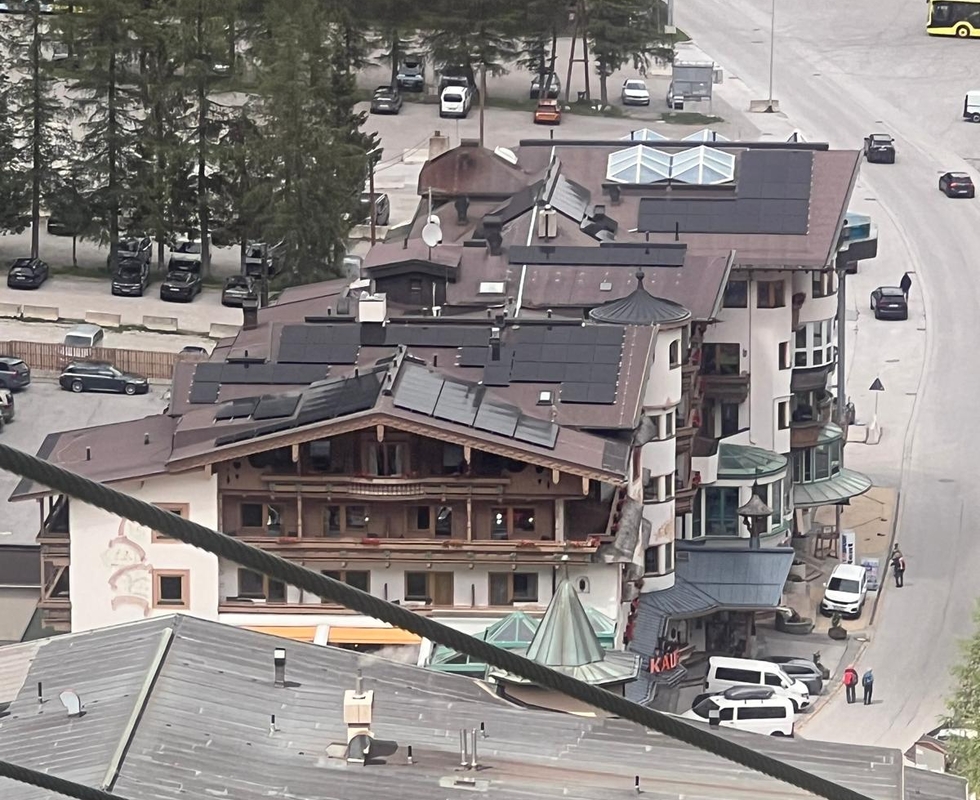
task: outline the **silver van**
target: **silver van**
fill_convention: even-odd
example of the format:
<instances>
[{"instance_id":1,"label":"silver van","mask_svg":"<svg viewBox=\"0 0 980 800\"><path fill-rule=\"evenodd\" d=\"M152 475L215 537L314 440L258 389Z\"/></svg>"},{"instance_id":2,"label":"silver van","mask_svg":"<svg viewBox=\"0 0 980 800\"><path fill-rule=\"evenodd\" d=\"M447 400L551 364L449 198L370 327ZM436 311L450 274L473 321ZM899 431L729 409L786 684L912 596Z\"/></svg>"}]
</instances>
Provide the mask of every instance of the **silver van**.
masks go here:
<instances>
[{"instance_id":1,"label":"silver van","mask_svg":"<svg viewBox=\"0 0 980 800\"><path fill-rule=\"evenodd\" d=\"M102 346L104 339L104 331L100 326L93 324L80 324L69 330L65 337L63 344L66 347L92 348Z\"/></svg>"}]
</instances>

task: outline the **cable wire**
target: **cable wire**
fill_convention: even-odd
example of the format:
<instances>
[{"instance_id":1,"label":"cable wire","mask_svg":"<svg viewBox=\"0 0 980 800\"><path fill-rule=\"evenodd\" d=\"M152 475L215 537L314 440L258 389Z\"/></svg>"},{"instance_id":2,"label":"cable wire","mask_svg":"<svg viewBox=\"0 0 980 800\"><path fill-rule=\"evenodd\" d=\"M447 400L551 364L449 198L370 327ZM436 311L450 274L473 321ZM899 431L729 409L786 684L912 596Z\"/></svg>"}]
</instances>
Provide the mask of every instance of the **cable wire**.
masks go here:
<instances>
[{"instance_id":1,"label":"cable wire","mask_svg":"<svg viewBox=\"0 0 980 800\"><path fill-rule=\"evenodd\" d=\"M870 800L867 796L738 743L715 735L711 730L685 723L677 718L634 703L620 696L577 680L513 652L507 651L348 585L135 498L0 443L0 467L77 500L109 512L283 582L415 634L597 708L829 800Z\"/></svg>"},{"instance_id":2,"label":"cable wire","mask_svg":"<svg viewBox=\"0 0 980 800\"><path fill-rule=\"evenodd\" d=\"M0 777L5 777L23 783L38 787L50 792L55 792L61 795L82 800L127 800L121 796L99 789L94 788L63 779L52 775L0 760Z\"/></svg>"}]
</instances>

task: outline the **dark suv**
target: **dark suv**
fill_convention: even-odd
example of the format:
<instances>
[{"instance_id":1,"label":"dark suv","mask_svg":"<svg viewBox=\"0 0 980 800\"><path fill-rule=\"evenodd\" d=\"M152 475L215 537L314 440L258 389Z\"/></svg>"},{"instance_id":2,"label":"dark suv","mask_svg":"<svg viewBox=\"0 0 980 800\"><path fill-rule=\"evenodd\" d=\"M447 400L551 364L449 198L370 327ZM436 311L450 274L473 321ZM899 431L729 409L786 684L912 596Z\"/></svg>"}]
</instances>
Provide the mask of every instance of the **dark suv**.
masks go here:
<instances>
[{"instance_id":1,"label":"dark suv","mask_svg":"<svg viewBox=\"0 0 980 800\"><path fill-rule=\"evenodd\" d=\"M149 389L148 380L143 376L132 373L125 373L108 363L94 362L73 362L64 369L59 378L60 388L77 393L92 391L124 393L130 395L147 393Z\"/></svg>"},{"instance_id":2,"label":"dark suv","mask_svg":"<svg viewBox=\"0 0 980 800\"><path fill-rule=\"evenodd\" d=\"M144 264L149 265L152 255L152 243L149 237L132 237L130 238L123 238L119 240L117 248L117 261L120 266L124 261L132 259ZM111 268L111 255L107 259L107 268Z\"/></svg>"},{"instance_id":3,"label":"dark suv","mask_svg":"<svg viewBox=\"0 0 980 800\"><path fill-rule=\"evenodd\" d=\"M8 356L0 356L0 387L13 390L23 388L29 385L31 381L31 371L29 367L22 359Z\"/></svg>"},{"instance_id":4,"label":"dark suv","mask_svg":"<svg viewBox=\"0 0 980 800\"><path fill-rule=\"evenodd\" d=\"M142 296L149 283L149 267L147 263L134 259L123 259L120 264L112 280L111 291L112 295L129 296Z\"/></svg>"},{"instance_id":5,"label":"dark suv","mask_svg":"<svg viewBox=\"0 0 980 800\"><path fill-rule=\"evenodd\" d=\"M7 284L9 288L23 289L40 287L49 276L49 267L44 261L34 258L19 258L14 261L9 270L7 280Z\"/></svg>"},{"instance_id":6,"label":"dark suv","mask_svg":"<svg viewBox=\"0 0 980 800\"><path fill-rule=\"evenodd\" d=\"M887 163L894 164L896 159L896 151L893 138L889 134L875 133L865 137L864 143L864 155L869 163Z\"/></svg>"}]
</instances>

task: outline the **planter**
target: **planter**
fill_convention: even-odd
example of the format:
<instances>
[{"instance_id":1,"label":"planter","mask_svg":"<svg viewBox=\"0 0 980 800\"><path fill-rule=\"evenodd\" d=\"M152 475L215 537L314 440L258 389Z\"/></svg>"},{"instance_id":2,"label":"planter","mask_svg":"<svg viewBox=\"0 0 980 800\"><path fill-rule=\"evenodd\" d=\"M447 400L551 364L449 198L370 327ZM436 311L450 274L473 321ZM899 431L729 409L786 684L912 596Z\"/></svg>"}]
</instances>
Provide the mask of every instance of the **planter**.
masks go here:
<instances>
[{"instance_id":1,"label":"planter","mask_svg":"<svg viewBox=\"0 0 980 800\"><path fill-rule=\"evenodd\" d=\"M806 574L806 565L803 561L797 562L794 561L789 572L789 579L798 581L805 580Z\"/></svg>"},{"instance_id":2,"label":"planter","mask_svg":"<svg viewBox=\"0 0 980 800\"><path fill-rule=\"evenodd\" d=\"M798 635L806 635L812 632L815 626L814 619L801 617L795 612L791 615L776 612L775 627L777 631Z\"/></svg>"},{"instance_id":3,"label":"planter","mask_svg":"<svg viewBox=\"0 0 980 800\"><path fill-rule=\"evenodd\" d=\"M831 627L828 631L828 635L831 639L838 640L842 640L846 639L848 634L846 629L842 627L838 626L836 627Z\"/></svg>"}]
</instances>

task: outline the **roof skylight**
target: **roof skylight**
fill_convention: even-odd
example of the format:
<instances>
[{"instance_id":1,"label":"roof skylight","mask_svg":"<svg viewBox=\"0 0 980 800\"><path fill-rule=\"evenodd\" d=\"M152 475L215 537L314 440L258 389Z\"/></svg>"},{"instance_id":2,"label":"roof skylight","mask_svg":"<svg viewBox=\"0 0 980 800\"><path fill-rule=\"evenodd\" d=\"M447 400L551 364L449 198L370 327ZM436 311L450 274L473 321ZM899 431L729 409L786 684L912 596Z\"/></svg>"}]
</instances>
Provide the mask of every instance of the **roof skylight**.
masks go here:
<instances>
[{"instance_id":1,"label":"roof skylight","mask_svg":"<svg viewBox=\"0 0 980 800\"><path fill-rule=\"evenodd\" d=\"M708 185L726 183L734 180L735 155L703 145L671 154L645 145L638 146L613 152L608 156L606 180L630 184L643 184L671 180L691 184Z\"/></svg>"},{"instance_id":2,"label":"roof skylight","mask_svg":"<svg viewBox=\"0 0 980 800\"><path fill-rule=\"evenodd\" d=\"M619 138L626 141L665 141L670 138L658 132L648 128L642 128L630 132L628 135Z\"/></svg>"}]
</instances>

